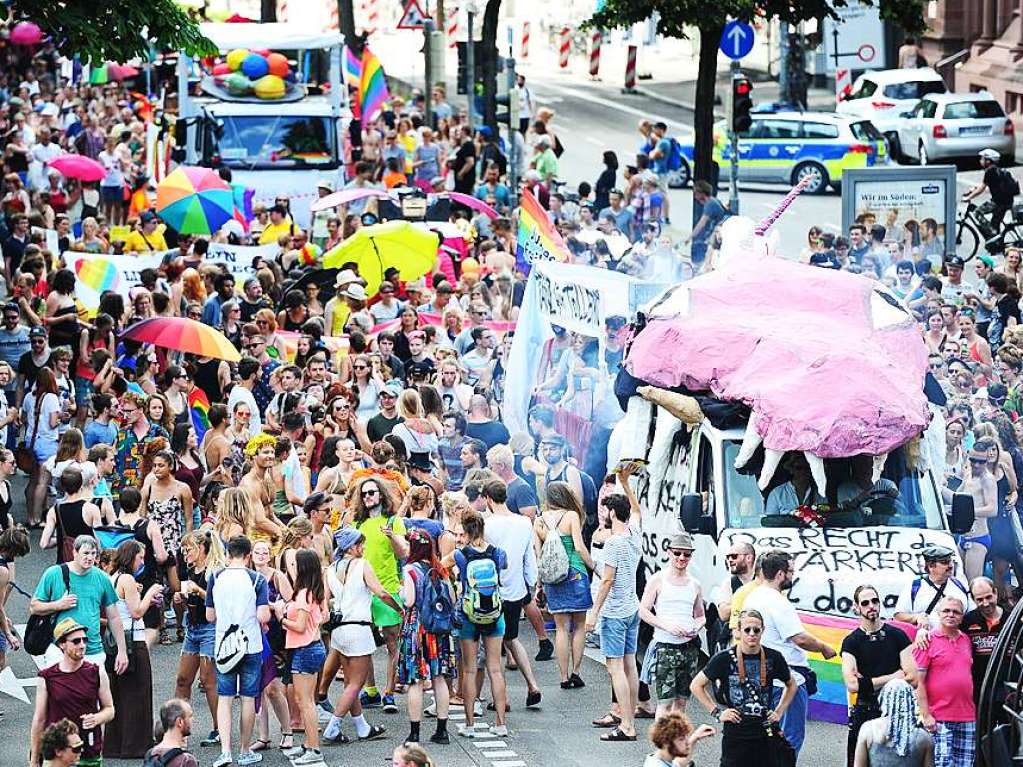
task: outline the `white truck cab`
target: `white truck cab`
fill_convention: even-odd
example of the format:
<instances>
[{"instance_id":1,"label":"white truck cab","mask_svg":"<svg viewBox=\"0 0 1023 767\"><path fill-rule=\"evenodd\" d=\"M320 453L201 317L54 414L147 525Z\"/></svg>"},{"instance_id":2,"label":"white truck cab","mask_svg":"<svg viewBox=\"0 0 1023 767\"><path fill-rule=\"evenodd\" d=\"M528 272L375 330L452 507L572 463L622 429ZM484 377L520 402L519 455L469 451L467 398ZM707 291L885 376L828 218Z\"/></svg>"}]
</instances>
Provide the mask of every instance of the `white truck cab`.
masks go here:
<instances>
[{"instance_id":1,"label":"white truck cab","mask_svg":"<svg viewBox=\"0 0 1023 767\"><path fill-rule=\"evenodd\" d=\"M195 61L181 54L178 61L179 122L176 137L183 164L231 168L233 182L255 190L254 200L270 206L277 195L290 197L293 220L303 230L309 227L312 205L319 181L328 181L337 189L345 182L344 135L352 114L347 106L347 92L341 81L340 60L343 39L338 32L311 30L299 24L203 23L200 30L224 53L233 49L268 50L283 53L298 63L300 70L314 61L312 52L325 51L329 87L323 93L309 94L298 78L299 95L277 100L262 100L254 96L230 97L220 89L210 87L209 75L196 78Z\"/></svg>"},{"instance_id":2,"label":"white truck cab","mask_svg":"<svg viewBox=\"0 0 1023 767\"><path fill-rule=\"evenodd\" d=\"M769 549L782 549L793 554L795 575L789 597L798 609L837 615L852 615L852 594L857 585L869 583L877 588L888 617L903 587L923 571L922 549L932 542L957 550L952 535L969 529L973 519L972 499L957 496L950 519L945 517L938 485L932 473L911 468L905 447L890 453L880 480L871 492L859 493L852 480L853 470L850 459L825 460L829 486L836 482L839 501L847 501L846 507L829 513L823 526L808 526L768 494L769 515L755 475L739 473L734 464L745 434L743 429L719 430L706 421L688 431L684 428L675 432L665 467L649 466L652 480L639 490L643 509L644 563L651 572L666 566L669 537L683 528L693 535L696 548L689 572L701 582L708 597L728 577L723 555L735 541L752 543L758 554ZM957 572L962 572L962 564L956 559Z\"/></svg>"}]
</instances>

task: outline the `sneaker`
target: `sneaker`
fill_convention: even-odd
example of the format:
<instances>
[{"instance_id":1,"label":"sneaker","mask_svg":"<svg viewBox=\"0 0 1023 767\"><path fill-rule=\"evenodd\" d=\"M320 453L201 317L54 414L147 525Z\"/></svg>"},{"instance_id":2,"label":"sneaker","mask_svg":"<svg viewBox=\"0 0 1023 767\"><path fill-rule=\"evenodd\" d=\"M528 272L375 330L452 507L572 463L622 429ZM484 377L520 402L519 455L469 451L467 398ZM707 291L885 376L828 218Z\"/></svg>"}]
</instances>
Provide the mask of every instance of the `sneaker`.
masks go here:
<instances>
[{"instance_id":1,"label":"sneaker","mask_svg":"<svg viewBox=\"0 0 1023 767\"><path fill-rule=\"evenodd\" d=\"M491 725L489 728L489 733L496 737L507 737L509 733L506 725Z\"/></svg>"},{"instance_id":2,"label":"sneaker","mask_svg":"<svg viewBox=\"0 0 1023 767\"><path fill-rule=\"evenodd\" d=\"M328 723L331 719L333 715L333 711L323 707L322 704L317 704L317 714L319 723L322 724Z\"/></svg>"},{"instance_id":3,"label":"sneaker","mask_svg":"<svg viewBox=\"0 0 1023 767\"><path fill-rule=\"evenodd\" d=\"M222 752L213 762L211 767L225 767L233 763L233 758L231 752Z\"/></svg>"},{"instance_id":4,"label":"sneaker","mask_svg":"<svg viewBox=\"0 0 1023 767\"><path fill-rule=\"evenodd\" d=\"M302 755L305 751L305 747L301 745L296 745L282 751L283 755L287 757L288 759L292 759Z\"/></svg>"},{"instance_id":5,"label":"sneaker","mask_svg":"<svg viewBox=\"0 0 1023 767\"><path fill-rule=\"evenodd\" d=\"M386 694L382 696L383 712L386 713L397 713L398 709L393 694Z\"/></svg>"},{"instance_id":6,"label":"sneaker","mask_svg":"<svg viewBox=\"0 0 1023 767\"><path fill-rule=\"evenodd\" d=\"M585 640L585 646L590 648L599 649L600 645L600 641L599 636L595 631L591 631L586 633Z\"/></svg>"},{"instance_id":7,"label":"sneaker","mask_svg":"<svg viewBox=\"0 0 1023 767\"><path fill-rule=\"evenodd\" d=\"M481 700L476 699L474 702L473 708L474 716L479 717L484 716L484 705Z\"/></svg>"},{"instance_id":8,"label":"sneaker","mask_svg":"<svg viewBox=\"0 0 1023 767\"><path fill-rule=\"evenodd\" d=\"M239 755L237 762L240 767L245 767L248 765L256 764L262 761L263 757L262 752L255 752L251 751L244 752Z\"/></svg>"},{"instance_id":9,"label":"sneaker","mask_svg":"<svg viewBox=\"0 0 1023 767\"><path fill-rule=\"evenodd\" d=\"M465 738L476 738L476 731L474 725L460 724L458 726L458 735Z\"/></svg>"},{"instance_id":10,"label":"sneaker","mask_svg":"<svg viewBox=\"0 0 1023 767\"><path fill-rule=\"evenodd\" d=\"M203 747L208 747L220 744L221 740L218 730L211 730L208 736L199 743Z\"/></svg>"},{"instance_id":11,"label":"sneaker","mask_svg":"<svg viewBox=\"0 0 1023 767\"><path fill-rule=\"evenodd\" d=\"M437 714L437 705L435 701L427 706L424 710L424 715L431 718L436 718Z\"/></svg>"},{"instance_id":12,"label":"sneaker","mask_svg":"<svg viewBox=\"0 0 1023 767\"><path fill-rule=\"evenodd\" d=\"M292 760L292 765L313 765L325 762L320 751L316 749L306 749L302 755Z\"/></svg>"},{"instance_id":13,"label":"sneaker","mask_svg":"<svg viewBox=\"0 0 1023 767\"><path fill-rule=\"evenodd\" d=\"M550 639L542 639L539 643L539 649L534 659L539 662L544 661L548 661L552 659L554 652L554 646Z\"/></svg>"},{"instance_id":14,"label":"sneaker","mask_svg":"<svg viewBox=\"0 0 1023 767\"><path fill-rule=\"evenodd\" d=\"M366 691L362 691L360 695L360 702L363 708L380 708L382 704L382 699L379 693L371 696Z\"/></svg>"},{"instance_id":15,"label":"sneaker","mask_svg":"<svg viewBox=\"0 0 1023 767\"><path fill-rule=\"evenodd\" d=\"M450 738L448 733L446 730L443 732L437 732L429 738L432 743L443 745L448 745L450 742Z\"/></svg>"},{"instance_id":16,"label":"sneaker","mask_svg":"<svg viewBox=\"0 0 1023 767\"><path fill-rule=\"evenodd\" d=\"M317 701L318 707L332 714L334 713L334 707L330 702L328 698L322 698Z\"/></svg>"}]
</instances>

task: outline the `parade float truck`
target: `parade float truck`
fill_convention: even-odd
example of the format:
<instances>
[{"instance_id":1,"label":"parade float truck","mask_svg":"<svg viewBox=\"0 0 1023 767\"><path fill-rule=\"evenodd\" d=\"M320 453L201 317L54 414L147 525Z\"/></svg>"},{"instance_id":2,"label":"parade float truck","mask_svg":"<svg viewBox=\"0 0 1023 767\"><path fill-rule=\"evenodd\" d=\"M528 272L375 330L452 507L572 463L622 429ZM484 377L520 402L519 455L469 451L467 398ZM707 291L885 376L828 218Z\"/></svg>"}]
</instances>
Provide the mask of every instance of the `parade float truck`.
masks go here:
<instances>
[{"instance_id":1,"label":"parade float truck","mask_svg":"<svg viewBox=\"0 0 1023 767\"><path fill-rule=\"evenodd\" d=\"M751 543L758 553L779 548L794 555L794 577L788 596L809 623L817 623L834 640L853 626L852 593L859 584L872 584L878 591L889 619L901 590L923 571L922 549L931 543L957 550L953 536L968 531L974 518L972 498L958 495L943 502L939 478L945 464L941 410L927 396L940 400L940 388L927 378L927 353L914 320L885 286L859 275L806 265L781 257L752 222L737 217L726 221L719 268L669 289L645 308L615 387L626 415L616 427L609 446L610 461L638 461L646 466L638 488L643 511L643 564L650 572L667 566L669 538L683 528L693 534L695 549L689 572L701 582L709 599L728 578L724 554L735 541ZM820 689L828 695L833 721L844 716L845 693L838 664L828 664ZM965 577L957 556L955 577Z\"/></svg>"},{"instance_id":2,"label":"parade float truck","mask_svg":"<svg viewBox=\"0 0 1023 767\"><path fill-rule=\"evenodd\" d=\"M215 43L221 55L214 59L195 60L181 53L178 60L179 115L175 137L179 163L231 169L233 184L255 190L254 201L272 206L275 196L288 196L296 226L306 229L310 221L310 205L317 195L317 183L327 181L336 189L344 182L344 134L351 117L341 79L341 53L344 40L337 31L316 31L296 23L203 23L202 33Z\"/></svg>"}]
</instances>

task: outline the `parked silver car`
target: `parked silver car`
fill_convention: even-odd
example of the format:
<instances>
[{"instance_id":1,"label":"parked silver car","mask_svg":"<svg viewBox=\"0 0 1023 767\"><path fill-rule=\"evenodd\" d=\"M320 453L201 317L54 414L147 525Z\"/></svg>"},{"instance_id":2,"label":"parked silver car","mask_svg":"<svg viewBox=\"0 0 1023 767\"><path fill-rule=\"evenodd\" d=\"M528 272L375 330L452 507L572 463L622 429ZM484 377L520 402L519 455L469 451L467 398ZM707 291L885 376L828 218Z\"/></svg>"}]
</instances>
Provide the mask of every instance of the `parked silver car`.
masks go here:
<instances>
[{"instance_id":1,"label":"parked silver car","mask_svg":"<svg viewBox=\"0 0 1023 767\"><path fill-rule=\"evenodd\" d=\"M911 111L904 113L898 127L898 147L892 147L894 156L918 161L922 166L938 160L973 157L982 149L991 148L1001 155L1003 162L1015 160L1014 124L1006 115L1001 105L988 91L974 93L939 93L925 95Z\"/></svg>"}]
</instances>

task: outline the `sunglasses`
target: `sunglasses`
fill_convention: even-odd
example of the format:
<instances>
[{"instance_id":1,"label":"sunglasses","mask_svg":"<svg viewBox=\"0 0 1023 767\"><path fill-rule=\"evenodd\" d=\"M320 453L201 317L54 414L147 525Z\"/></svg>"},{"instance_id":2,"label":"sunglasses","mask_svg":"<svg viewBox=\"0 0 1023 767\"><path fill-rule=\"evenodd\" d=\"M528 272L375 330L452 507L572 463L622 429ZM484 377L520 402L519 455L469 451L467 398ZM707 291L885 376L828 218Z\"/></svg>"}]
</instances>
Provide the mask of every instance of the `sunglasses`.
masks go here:
<instances>
[{"instance_id":1,"label":"sunglasses","mask_svg":"<svg viewBox=\"0 0 1023 767\"><path fill-rule=\"evenodd\" d=\"M684 549L672 549L671 552L674 556L687 559L692 557L693 551Z\"/></svg>"},{"instance_id":2,"label":"sunglasses","mask_svg":"<svg viewBox=\"0 0 1023 767\"><path fill-rule=\"evenodd\" d=\"M742 633L749 635L760 635L763 631L763 627L749 626L741 629Z\"/></svg>"},{"instance_id":3,"label":"sunglasses","mask_svg":"<svg viewBox=\"0 0 1023 767\"><path fill-rule=\"evenodd\" d=\"M80 742L74 745L69 744L67 747L75 753L79 754L83 752L85 746L84 742Z\"/></svg>"},{"instance_id":4,"label":"sunglasses","mask_svg":"<svg viewBox=\"0 0 1023 767\"><path fill-rule=\"evenodd\" d=\"M76 638L64 640L71 644L77 645L81 645L87 643L87 637L76 637Z\"/></svg>"},{"instance_id":5,"label":"sunglasses","mask_svg":"<svg viewBox=\"0 0 1023 767\"><path fill-rule=\"evenodd\" d=\"M258 348L264 344L261 343L250 343L252 344L243 345L243 349L247 350L254 349Z\"/></svg>"},{"instance_id":6,"label":"sunglasses","mask_svg":"<svg viewBox=\"0 0 1023 767\"><path fill-rule=\"evenodd\" d=\"M725 555L725 560L730 560L737 559L743 555L739 554L736 554L730 553Z\"/></svg>"},{"instance_id":7,"label":"sunglasses","mask_svg":"<svg viewBox=\"0 0 1023 767\"><path fill-rule=\"evenodd\" d=\"M862 607L867 607L871 605L880 605L880 599L876 597L875 598L862 600L858 603Z\"/></svg>"},{"instance_id":8,"label":"sunglasses","mask_svg":"<svg viewBox=\"0 0 1023 767\"><path fill-rule=\"evenodd\" d=\"M970 457L969 460L971 464L980 465L987 464L989 459L985 458L980 458Z\"/></svg>"}]
</instances>

